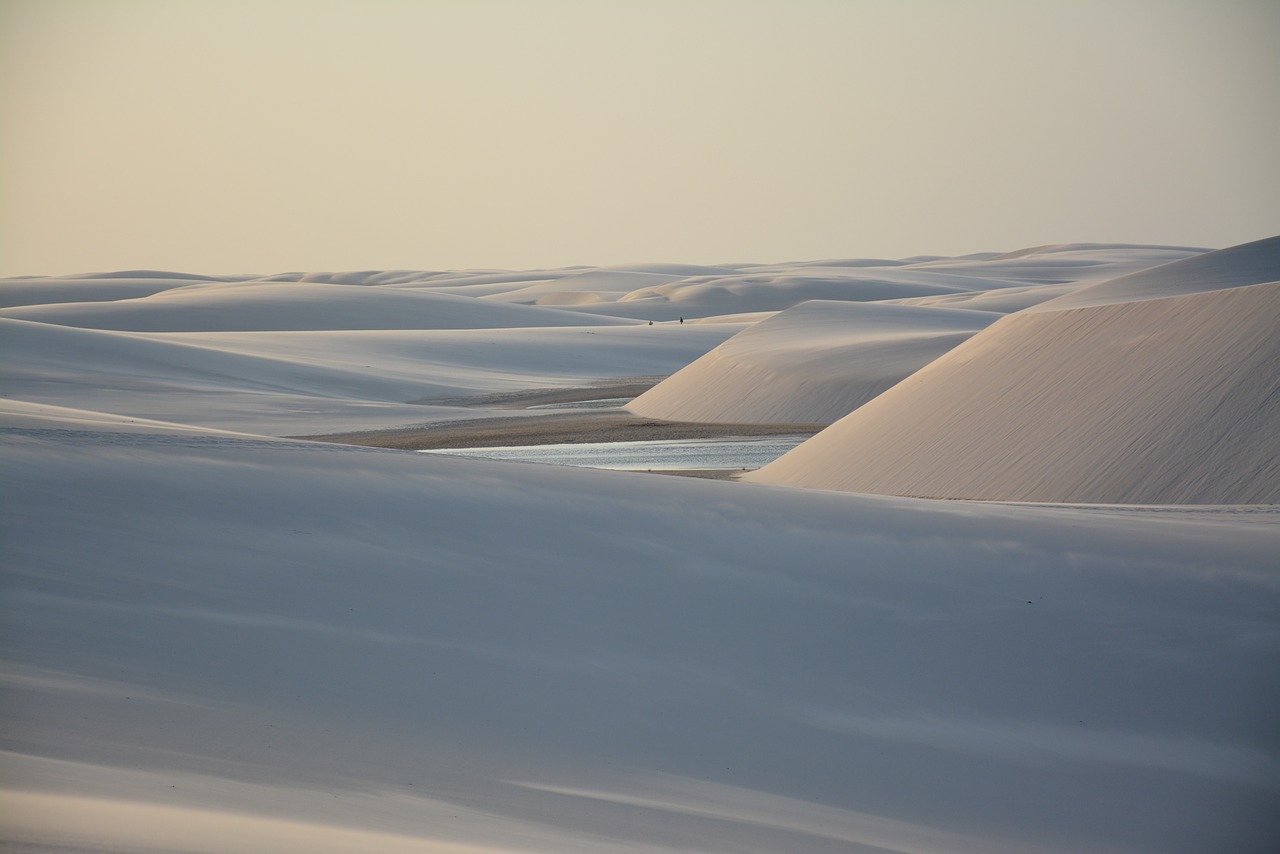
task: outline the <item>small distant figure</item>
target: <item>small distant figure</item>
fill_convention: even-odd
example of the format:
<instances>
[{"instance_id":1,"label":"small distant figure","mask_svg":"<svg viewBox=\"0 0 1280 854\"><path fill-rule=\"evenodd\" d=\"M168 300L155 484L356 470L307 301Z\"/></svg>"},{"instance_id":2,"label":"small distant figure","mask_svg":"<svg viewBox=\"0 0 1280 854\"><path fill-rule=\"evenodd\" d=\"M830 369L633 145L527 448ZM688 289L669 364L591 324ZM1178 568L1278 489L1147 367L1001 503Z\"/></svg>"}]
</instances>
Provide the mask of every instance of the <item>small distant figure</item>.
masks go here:
<instances>
[{"instance_id":1,"label":"small distant figure","mask_svg":"<svg viewBox=\"0 0 1280 854\"><path fill-rule=\"evenodd\" d=\"M679 319L679 322L682 326L683 322L683 318L682 315Z\"/></svg>"},{"instance_id":2,"label":"small distant figure","mask_svg":"<svg viewBox=\"0 0 1280 854\"><path fill-rule=\"evenodd\" d=\"M652 320L650 320L647 324L651 326L654 325Z\"/></svg>"}]
</instances>

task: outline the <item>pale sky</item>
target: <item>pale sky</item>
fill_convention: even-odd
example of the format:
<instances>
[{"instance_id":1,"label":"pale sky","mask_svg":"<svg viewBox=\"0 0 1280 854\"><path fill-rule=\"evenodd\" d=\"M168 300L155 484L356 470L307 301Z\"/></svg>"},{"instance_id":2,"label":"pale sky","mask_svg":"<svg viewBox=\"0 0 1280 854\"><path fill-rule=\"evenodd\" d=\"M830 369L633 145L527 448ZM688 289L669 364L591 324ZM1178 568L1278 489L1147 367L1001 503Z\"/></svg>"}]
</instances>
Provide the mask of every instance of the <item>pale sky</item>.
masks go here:
<instances>
[{"instance_id":1,"label":"pale sky","mask_svg":"<svg viewBox=\"0 0 1280 854\"><path fill-rule=\"evenodd\" d=\"M228 0L0 0L0 276L148 268L208 273L269 273L294 270L525 268L655 261L720 263L967 253L1075 241L1137 242L1220 247L1280 233L1280 4L1263 0L972 0Z\"/></svg>"}]
</instances>

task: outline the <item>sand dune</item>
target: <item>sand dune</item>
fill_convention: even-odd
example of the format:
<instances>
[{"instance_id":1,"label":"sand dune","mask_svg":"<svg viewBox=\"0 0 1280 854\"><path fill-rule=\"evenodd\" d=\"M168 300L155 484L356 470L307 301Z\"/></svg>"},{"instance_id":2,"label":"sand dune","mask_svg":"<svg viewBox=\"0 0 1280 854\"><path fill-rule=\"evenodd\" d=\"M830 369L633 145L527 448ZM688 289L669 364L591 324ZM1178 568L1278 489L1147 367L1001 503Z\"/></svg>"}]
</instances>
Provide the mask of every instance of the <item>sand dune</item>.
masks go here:
<instances>
[{"instance_id":1,"label":"sand dune","mask_svg":"<svg viewBox=\"0 0 1280 854\"><path fill-rule=\"evenodd\" d=\"M1212 251L1203 247L1183 247L1155 244L1141 244L1076 242L1077 243L1049 244L986 256L986 260L999 262L1034 257L1040 260L1052 255L1055 260L1065 257L1090 256L1113 259L1118 255L1136 258L1144 265L1149 267L1175 259L1169 256L1180 256L1187 257ZM942 259L939 263L946 264L951 259Z\"/></svg>"},{"instance_id":2,"label":"sand dune","mask_svg":"<svg viewBox=\"0 0 1280 854\"><path fill-rule=\"evenodd\" d=\"M612 302L636 290L667 282L682 280L685 276L678 274L623 270L592 270L580 272L546 281L532 283L526 286L490 294L486 298L495 301L536 305L576 305L595 302Z\"/></svg>"},{"instance_id":3,"label":"sand dune","mask_svg":"<svg viewBox=\"0 0 1280 854\"><path fill-rule=\"evenodd\" d=\"M76 383L86 392L90 387L104 388L121 381L137 392L150 384L175 389L286 391L392 400L463 394L467 388L424 381L403 367L398 371L369 371L338 357L321 362L308 357L305 351L290 354L282 347L279 355L243 354L225 346L210 345L193 336L161 338L119 332L0 318L7 353L22 352L21 359L8 360L2 369L8 386L30 394L31 389L20 384L33 382Z\"/></svg>"},{"instance_id":4,"label":"sand dune","mask_svg":"<svg viewBox=\"0 0 1280 854\"><path fill-rule=\"evenodd\" d=\"M1007 253L698 267L656 264L529 271L362 271L207 277L147 271L0 282L0 298L27 305L0 311L0 689L0 848L18 851L367 851L466 854L777 854L1272 853L1280 762L1276 741L1280 508L1242 502L1276 500L1280 283L1253 282L1270 251L1074 245ZM788 456L759 473L848 478L875 470L966 494L976 485L1029 496L1167 502L1157 506L1074 506L926 500L477 460L277 438L427 424L456 432L583 423L584 416L502 408L555 393L575 402L671 374L641 406L701 407L707 419L741 409L787 419L853 404L860 383L884 382L973 335L817 436L802 467ZM999 315L1068 294L1092 304ZM1180 258L1186 262L1117 286L1097 283ZM571 311L503 301L572 300ZM1179 500L1242 503L1174 508Z\"/></svg>"},{"instance_id":5,"label":"sand dune","mask_svg":"<svg viewBox=\"0 0 1280 854\"><path fill-rule=\"evenodd\" d=\"M868 301L957 292L995 287L999 284L987 279L912 271L904 268L807 268L800 269L787 268L782 271L754 270L732 276L698 277L632 291L619 302L626 303L664 304L685 309L693 314L719 313L727 306L750 307L754 310L780 310L814 299L831 300Z\"/></svg>"},{"instance_id":6,"label":"sand dune","mask_svg":"<svg viewBox=\"0 0 1280 854\"><path fill-rule=\"evenodd\" d=\"M3 309L0 316L62 325L125 331L231 331L343 329L439 329L590 325L628 322L622 320L585 318L580 315L548 309L484 302L445 294L345 285L301 283L286 284L240 283L231 288L173 289L147 297L109 302L71 303Z\"/></svg>"},{"instance_id":7,"label":"sand dune","mask_svg":"<svg viewBox=\"0 0 1280 854\"><path fill-rule=\"evenodd\" d=\"M1152 512L994 506L743 487L734 484L457 459L231 435L2 402L5 626L1 841L106 850L249 851L686 852L1073 852L1124 849L1132 852L1267 851L1278 772L1273 738L1276 511Z\"/></svg>"},{"instance_id":8,"label":"sand dune","mask_svg":"<svg viewBox=\"0 0 1280 854\"><path fill-rule=\"evenodd\" d=\"M1212 253L1077 293L1057 304L1102 303L1050 311L1051 304L1009 316L749 478L757 482L865 492L1014 501L1177 504L1273 503L1280 495L1280 284L1241 285L1220 291L1207 288L1280 275L1280 268L1265 266L1280 242L1264 242ZM1115 302L1124 293L1137 301Z\"/></svg>"},{"instance_id":9,"label":"sand dune","mask_svg":"<svg viewBox=\"0 0 1280 854\"><path fill-rule=\"evenodd\" d=\"M963 305L978 310L1013 311L1067 292L1085 284L1200 254L1203 250L1179 248L1089 244L1044 248L1025 258L990 253L962 258L804 262L774 265L754 265L728 275L696 276L632 291L611 304L594 306L589 310L621 316L661 320L709 316L733 310L779 311L809 300L876 301L893 300L932 304L962 304L951 300L976 300L986 295L986 304ZM1060 291L1036 293L1035 287L1061 286Z\"/></svg>"},{"instance_id":10,"label":"sand dune","mask_svg":"<svg viewBox=\"0 0 1280 854\"><path fill-rule=\"evenodd\" d=\"M966 309L1007 314L1022 310L1074 292L1082 286L1077 281L1064 284L1043 284L925 297L909 298L891 301L898 304Z\"/></svg>"},{"instance_id":11,"label":"sand dune","mask_svg":"<svg viewBox=\"0 0 1280 854\"><path fill-rule=\"evenodd\" d=\"M206 278L170 273L145 276L136 274L98 274L78 276L10 278L0 280L0 308L50 304L122 300L139 298L190 285L194 282L222 282L220 278Z\"/></svg>"},{"instance_id":12,"label":"sand dune","mask_svg":"<svg viewBox=\"0 0 1280 854\"><path fill-rule=\"evenodd\" d=\"M743 326L731 324L681 328L641 325L463 330L373 330L270 332L134 333L69 327L0 318L0 381L9 395L56 405L96 408L133 416L280 435L294 435L409 425L446 418L471 419L476 413L421 405L433 400L538 388L591 385L610 377L667 375L724 341Z\"/></svg>"},{"instance_id":13,"label":"sand dune","mask_svg":"<svg viewBox=\"0 0 1280 854\"><path fill-rule=\"evenodd\" d=\"M1019 286L957 294L907 298L897 301L907 304L947 306L1010 313L1057 298L1103 281L1203 254L1206 250L1189 248L1099 244L1063 244L971 258L935 260L914 265L914 269L967 274L982 274L1027 283Z\"/></svg>"},{"instance_id":14,"label":"sand dune","mask_svg":"<svg viewBox=\"0 0 1280 854\"><path fill-rule=\"evenodd\" d=\"M1113 277L1199 254L1206 250L1187 249L1172 247L1142 247L1104 244L1100 245L1066 245L1004 254L988 253L952 258L934 258L913 262L904 268L904 272L926 273L932 275L949 275L1026 284L1058 284Z\"/></svg>"},{"instance_id":15,"label":"sand dune","mask_svg":"<svg viewBox=\"0 0 1280 854\"><path fill-rule=\"evenodd\" d=\"M1104 281L1040 305L1039 310L1050 311L1147 299L1156 299L1270 282L1280 280L1280 236L1277 236L1160 265Z\"/></svg>"},{"instance_id":16,"label":"sand dune","mask_svg":"<svg viewBox=\"0 0 1280 854\"><path fill-rule=\"evenodd\" d=\"M1201 250L1158 247L1084 244L1043 247L1009 254L926 261L884 270L843 261L848 271L833 279L807 275L825 269L815 264L752 268L750 276L688 281L629 294L622 301L645 301L662 292L674 301L703 299L706 292L756 305L780 305L799 292L837 293L843 301L815 300L790 308L730 340L634 401L632 411L653 418L729 422L832 423L944 354L996 318L993 313L1010 313L1091 287L1099 278L1201 254ZM878 298L898 287L929 285L947 292L872 302L858 301L862 297Z\"/></svg>"},{"instance_id":17,"label":"sand dune","mask_svg":"<svg viewBox=\"0 0 1280 854\"><path fill-rule=\"evenodd\" d=\"M782 312L743 331L633 401L628 408L639 415L670 420L751 423L829 424L930 362L998 318L996 314L941 308L924 308L876 303L810 301Z\"/></svg>"}]
</instances>

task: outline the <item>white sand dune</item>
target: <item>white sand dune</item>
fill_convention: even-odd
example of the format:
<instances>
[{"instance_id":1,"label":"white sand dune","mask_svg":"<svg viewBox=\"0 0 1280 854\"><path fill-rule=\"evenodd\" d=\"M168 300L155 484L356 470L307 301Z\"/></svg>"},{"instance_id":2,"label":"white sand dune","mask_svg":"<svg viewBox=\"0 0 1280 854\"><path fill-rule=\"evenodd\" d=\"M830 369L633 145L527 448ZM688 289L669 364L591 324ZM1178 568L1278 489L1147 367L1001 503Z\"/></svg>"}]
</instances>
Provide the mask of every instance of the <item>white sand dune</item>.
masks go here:
<instances>
[{"instance_id":1,"label":"white sand dune","mask_svg":"<svg viewBox=\"0 0 1280 854\"><path fill-rule=\"evenodd\" d=\"M2 317L89 328L148 332L349 329L441 329L592 325L628 322L623 320L591 318L552 309L484 302L451 295L367 286L301 283L238 283L233 287L171 290L141 298L114 301L30 306L0 310Z\"/></svg>"},{"instance_id":2,"label":"white sand dune","mask_svg":"<svg viewBox=\"0 0 1280 854\"><path fill-rule=\"evenodd\" d=\"M1082 244L1042 247L1027 254L984 254L957 259L851 260L750 266L730 274L696 276L636 290L604 305L593 305L587 310L619 316L659 320L709 316L736 310L779 311L809 300L874 301L894 300L924 304L947 304L979 310L1013 311L1060 295L1087 284L1202 253L1199 249L1124 245ZM952 302L985 298L986 304ZM1037 292L1036 288L1061 287L1058 291Z\"/></svg>"},{"instance_id":3,"label":"white sand dune","mask_svg":"<svg viewBox=\"0 0 1280 854\"><path fill-rule=\"evenodd\" d=\"M847 301L816 300L796 305L728 341L631 403L631 411L655 418L733 423L832 423L931 362L998 318L993 313L1010 313L1091 287L1100 278L1201 254L1202 250L1159 247L1084 244L1043 247L1009 254L929 261L907 265L876 261L874 270L851 262L753 268L749 277L702 279L629 294L622 301L646 300L653 290L669 294L673 300L690 299L690 292L711 291L755 305L780 305L798 291L823 287ZM853 301L856 297L883 297L887 288L924 283L949 290L945 293L872 302ZM837 266L846 266L848 274L832 279L809 278L810 270L831 272Z\"/></svg>"},{"instance_id":4,"label":"white sand dune","mask_svg":"<svg viewBox=\"0 0 1280 854\"><path fill-rule=\"evenodd\" d=\"M498 415L498 410L454 406L446 397L675 374L664 392L681 404L711 397L718 412L827 404L857 383L972 333L996 314L844 298L917 293L1002 311L1180 257L1209 267L1232 256L1145 247L1074 246L952 259L850 260L704 268L655 264L539 271L365 271L212 277L144 271L0 283L21 307L0 312L0 849L17 851L426 852L433 854L777 854L1080 854L1273 853L1277 842L1280 626L1280 508L1242 503L1275 494L1278 284L1246 283L1239 251L1209 293L1142 291L1149 299L1005 316L832 426L819 439L938 375L933 391L888 408L877 441L917 439L904 468L970 461L990 430L1003 442L1005 486L1045 459L1042 480L1089 472L1085 451L1114 461L1086 482L1134 499L1234 501L1230 506L1060 506L929 500L476 460L288 440L277 437ZM570 311L506 303L500 297L525 289L581 301ZM661 305L689 323L612 322L607 315ZM645 277L662 277L688 301L631 298ZM1079 454L1019 446L1047 425ZM855 447L840 441L823 460L836 470ZM839 284L844 302L796 304ZM468 328L404 328L408 321Z\"/></svg>"},{"instance_id":5,"label":"white sand dune","mask_svg":"<svg viewBox=\"0 0 1280 854\"><path fill-rule=\"evenodd\" d=\"M782 310L809 300L873 301L915 296L946 294L997 287L1002 283L993 280L939 273L918 272L902 267L879 268L787 268L780 270L752 270L732 276L698 277L635 290L620 299L612 309L633 316L650 309L668 320L671 311L683 311L688 317L723 313L727 310Z\"/></svg>"},{"instance_id":6,"label":"white sand dune","mask_svg":"<svg viewBox=\"0 0 1280 854\"><path fill-rule=\"evenodd\" d=\"M436 399L537 388L589 385L613 377L667 375L726 340L743 325L550 327L537 329L317 331L283 332L134 333L78 328L0 318L0 382L8 394L32 401L72 407L92 407L125 415L278 435L319 433L476 417L478 413L418 405Z\"/></svg>"},{"instance_id":7,"label":"white sand dune","mask_svg":"<svg viewBox=\"0 0 1280 854\"><path fill-rule=\"evenodd\" d=\"M3 460L5 648L0 840L101 850L539 852L1054 852L1109 851L1269 851L1280 765L1274 747L1276 609L1280 602L1272 561L1280 542L1276 510L1128 511L994 506L755 488L715 482L467 460L238 436L5 402Z\"/></svg>"},{"instance_id":8,"label":"white sand dune","mask_svg":"<svg viewBox=\"0 0 1280 854\"><path fill-rule=\"evenodd\" d=\"M1107 280L1200 255L1208 250L1190 248L1100 244L1063 244L1039 247L1008 253L957 259L940 259L913 265L913 269L995 277L1028 283L1020 286L956 294L907 298L898 301L905 304L947 306L1010 313L1051 300Z\"/></svg>"},{"instance_id":9,"label":"white sand dune","mask_svg":"<svg viewBox=\"0 0 1280 854\"><path fill-rule=\"evenodd\" d=\"M533 284L500 293L490 294L487 298L495 301L536 305L576 305L595 302L612 302L636 290L667 282L683 280L685 276L678 274L623 270L591 270Z\"/></svg>"},{"instance_id":10,"label":"white sand dune","mask_svg":"<svg viewBox=\"0 0 1280 854\"><path fill-rule=\"evenodd\" d=\"M1270 282L1280 280L1280 235L1144 269L1119 277L1109 279L1040 305L1039 310L1050 311L1147 299L1156 299Z\"/></svg>"},{"instance_id":11,"label":"white sand dune","mask_svg":"<svg viewBox=\"0 0 1280 854\"><path fill-rule=\"evenodd\" d=\"M635 414L670 420L740 423L779 423L828 424L840 418L946 352L998 318L997 314L942 308L925 308L877 303L810 301L786 310L743 331L634 400L628 407Z\"/></svg>"},{"instance_id":12,"label":"white sand dune","mask_svg":"<svg viewBox=\"0 0 1280 854\"><path fill-rule=\"evenodd\" d=\"M146 297L166 291L191 285L194 281L209 282L221 279L206 279L178 274L159 274L154 276L100 274L84 276L8 278L0 280L0 308L48 304L122 300Z\"/></svg>"},{"instance_id":13,"label":"white sand dune","mask_svg":"<svg viewBox=\"0 0 1280 854\"><path fill-rule=\"evenodd\" d=\"M1002 320L749 478L756 482L891 494L1018 501L1169 504L1275 503L1280 496L1280 284L1247 285L1248 281L1280 277L1280 239L1207 254L1095 287Z\"/></svg>"},{"instance_id":14,"label":"white sand dune","mask_svg":"<svg viewBox=\"0 0 1280 854\"><path fill-rule=\"evenodd\" d=\"M1079 282L1049 285L1044 284L925 297L909 298L890 301L899 304L976 310L1007 314L1022 310L1074 292L1081 287Z\"/></svg>"},{"instance_id":15,"label":"white sand dune","mask_svg":"<svg viewBox=\"0 0 1280 854\"><path fill-rule=\"evenodd\" d=\"M400 400L460 394L464 388L422 381L423 371L413 372L403 365L399 371L367 371L340 357L318 362L303 355L283 353L279 356L245 355L221 345L207 346L194 336L159 338L137 334L0 318L7 353L22 353L22 358L6 360L4 379L11 387L27 391L20 383L43 380L54 383L80 383L76 394L109 384L114 379L126 381L135 391L150 383L176 389L182 387L212 391L238 388L265 391L288 391L339 396L356 394L371 399Z\"/></svg>"},{"instance_id":16,"label":"white sand dune","mask_svg":"<svg viewBox=\"0 0 1280 854\"><path fill-rule=\"evenodd\" d=\"M986 254L957 258L941 258L915 265L920 268L958 272L981 269L992 275L999 271L1006 275L1022 278L1031 277L1046 282L1102 277L1109 278L1210 252L1208 248L1138 244L1083 243L1045 245L997 254Z\"/></svg>"}]
</instances>

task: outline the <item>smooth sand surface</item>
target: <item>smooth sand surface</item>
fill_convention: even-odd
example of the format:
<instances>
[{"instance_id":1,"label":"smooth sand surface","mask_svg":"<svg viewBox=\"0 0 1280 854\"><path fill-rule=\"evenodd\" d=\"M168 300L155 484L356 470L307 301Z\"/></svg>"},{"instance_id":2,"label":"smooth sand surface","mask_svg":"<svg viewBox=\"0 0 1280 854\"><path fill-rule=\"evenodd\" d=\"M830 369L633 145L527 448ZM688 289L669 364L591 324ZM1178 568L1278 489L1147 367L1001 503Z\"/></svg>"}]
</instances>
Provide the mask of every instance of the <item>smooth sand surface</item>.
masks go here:
<instances>
[{"instance_id":1,"label":"smooth sand surface","mask_svg":"<svg viewBox=\"0 0 1280 854\"><path fill-rule=\"evenodd\" d=\"M202 431L0 400L4 631L0 849L289 853L303 851L595 854L922 852L954 854L1186 854L1275 851L1277 583L1280 508L1070 508L925 501L446 457Z\"/></svg>"}]
</instances>

